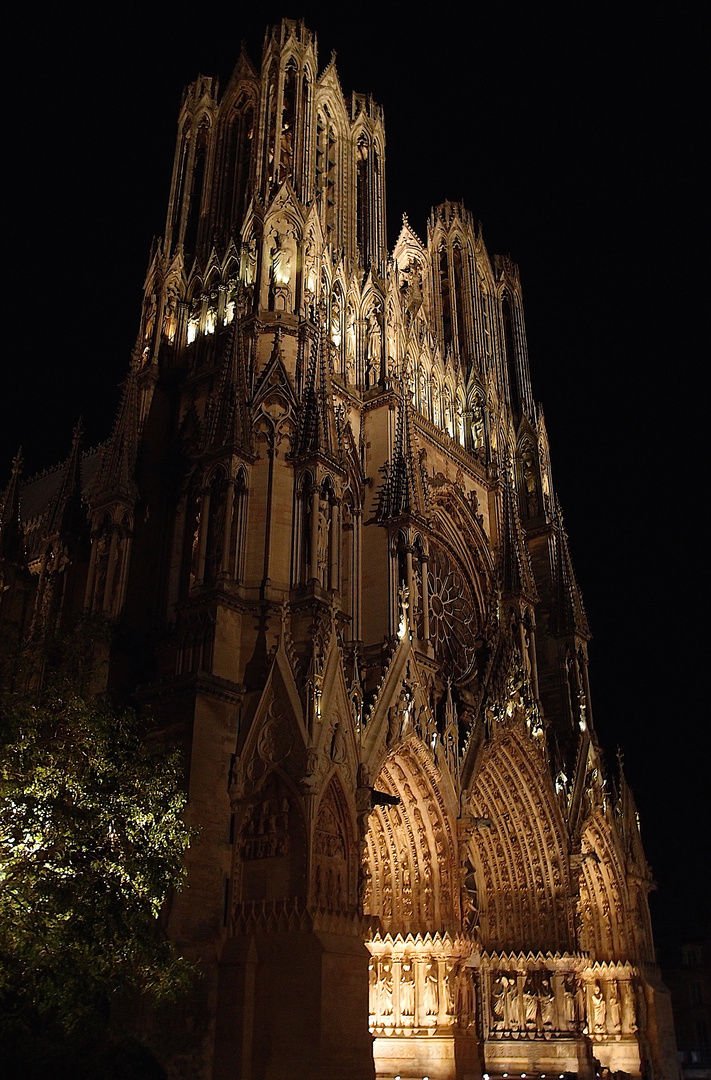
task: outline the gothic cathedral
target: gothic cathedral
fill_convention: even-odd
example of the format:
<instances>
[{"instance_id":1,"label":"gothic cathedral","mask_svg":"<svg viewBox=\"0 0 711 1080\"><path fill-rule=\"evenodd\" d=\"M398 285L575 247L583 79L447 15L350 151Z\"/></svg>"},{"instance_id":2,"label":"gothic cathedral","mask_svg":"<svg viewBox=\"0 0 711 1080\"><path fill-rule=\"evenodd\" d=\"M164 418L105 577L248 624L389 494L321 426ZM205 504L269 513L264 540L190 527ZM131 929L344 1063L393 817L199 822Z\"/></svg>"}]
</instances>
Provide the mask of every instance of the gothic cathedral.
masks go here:
<instances>
[{"instance_id":1,"label":"gothic cathedral","mask_svg":"<svg viewBox=\"0 0 711 1080\"><path fill-rule=\"evenodd\" d=\"M633 798L620 765L604 763L592 720L587 661L589 630L555 490L543 413L532 396L519 272L510 259L490 256L469 210L450 201L434 208L420 236L405 218L392 253L386 243L383 112L368 94L343 95L333 59L319 75L315 36L301 23L285 20L266 34L261 66L242 54L226 89L201 76L182 98L165 235L152 249L138 334L111 438L96 450L82 452L79 430L66 463L23 483L17 461L0 507L1 618L39 634L90 610L116 627L107 665L108 684L130 694L166 737L184 747L190 821L200 832L188 855L188 885L172 899L168 929L183 952L199 961L204 976L169 1016L140 1021L172 1077L213 1080L371 1080L594 1075L596 1070L675 1080L671 1011L655 963L647 895L651 885Z\"/></svg>"}]
</instances>

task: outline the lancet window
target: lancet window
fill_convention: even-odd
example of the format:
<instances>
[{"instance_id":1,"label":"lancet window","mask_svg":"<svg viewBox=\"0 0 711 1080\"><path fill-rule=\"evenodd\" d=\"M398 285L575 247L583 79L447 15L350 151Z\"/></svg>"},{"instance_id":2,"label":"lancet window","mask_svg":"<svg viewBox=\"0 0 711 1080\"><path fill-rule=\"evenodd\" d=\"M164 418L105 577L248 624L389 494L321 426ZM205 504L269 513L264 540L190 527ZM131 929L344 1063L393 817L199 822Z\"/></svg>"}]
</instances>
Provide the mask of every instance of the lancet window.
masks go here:
<instances>
[{"instance_id":1,"label":"lancet window","mask_svg":"<svg viewBox=\"0 0 711 1080\"><path fill-rule=\"evenodd\" d=\"M440 272L440 288L442 308L443 332L443 342L445 350L452 345L452 321L451 298L448 261L446 248L444 244L440 250L439 266Z\"/></svg>"},{"instance_id":2,"label":"lancet window","mask_svg":"<svg viewBox=\"0 0 711 1080\"><path fill-rule=\"evenodd\" d=\"M244 469L240 469L234 481L230 536L230 571L233 575L236 582L242 582L244 575L244 557L247 520L247 505L248 491L246 475Z\"/></svg>"},{"instance_id":3,"label":"lancet window","mask_svg":"<svg viewBox=\"0 0 711 1080\"><path fill-rule=\"evenodd\" d=\"M512 409L515 413L520 413L520 398L515 330L513 318L513 311L509 296L505 293L502 299L502 313L504 336L504 346L509 389L510 402Z\"/></svg>"},{"instance_id":4,"label":"lancet window","mask_svg":"<svg viewBox=\"0 0 711 1080\"><path fill-rule=\"evenodd\" d=\"M203 194L210 127L207 117L203 117L197 132L193 162L191 186L184 235L184 250L191 254L195 252L198 238L198 231Z\"/></svg>"},{"instance_id":5,"label":"lancet window","mask_svg":"<svg viewBox=\"0 0 711 1080\"><path fill-rule=\"evenodd\" d=\"M338 153L337 136L327 106L323 105L323 110L319 112L317 122L316 183L316 187L321 196L323 218L325 222L327 243L335 241L334 230L336 222L336 208Z\"/></svg>"},{"instance_id":6,"label":"lancet window","mask_svg":"<svg viewBox=\"0 0 711 1080\"><path fill-rule=\"evenodd\" d=\"M223 213L226 223L230 227L238 229L242 222L245 206L245 200L250 173L251 155L254 131L254 104L243 94L236 103L229 122L225 160L225 188L222 201Z\"/></svg>"},{"instance_id":7,"label":"lancet window","mask_svg":"<svg viewBox=\"0 0 711 1080\"><path fill-rule=\"evenodd\" d=\"M228 481L224 470L220 469L215 475L210 485L207 533L204 562L203 579L203 584L214 584L222 570L222 560L224 549L226 518Z\"/></svg>"},{"instance_id":8,"label":"lancet window","mask_svg":"<svg viewBox=\"0 0 711 1080\"><path fill-rule=\"evenodd\" d=\"M455 287L455 297L456 317L459 354L463 361L467 358L465 316L465 294L462 252L459 244L455 244L453 248L453 264Z\"/></svg>"},{"instance_id":9,"label":"lancet window","mask_svg":"<svg viewBox=\"0 0 711 1080\"><path fill-rule=\"evenodd\" d=\"M182 136L172 213L171 228L174 244L178 239L178 232L185 193L190 139L189 132L189 125L186 123Z\"/></svg>"},{"instance_id":10,"label":"lancet window","mask_svg":"<svg viewBox=\"0 0 711 1080\"><path fill-rule=\"evenodd\" d=\"M292 59L287 64L284 77L281 130L279 152L279 178L281 182L291 176L294 158L296 114L297 78L296 62Z\"/></svg>"},{"instance_id":11,"label":"lancet window","mask_svg":"<svg viewBox=\"0 0 711 1080\"><path fill-rule=\"evenodd\" d=\"M314 512L317 516L315 534L315 563L312 574L325 589L338 589L338 569L337 504L331 479L327 477L316 494ZM314 545L312 540L312 551Z\"/></svg>"},{"instance_id":12,"label":"lancet window","mask_svg":"<svg viewBox=\"0 0 711 1080\"><path fill-rule=\"evenodd\" d=\"M265 155L264 166L264 174L269 187L276 181L277 159L276 138L277 116L278 68L275 60L271 66L267 84L266 121L267 137L264 150Z\"/></svg>"},{"instance_id":13,"label":"lancet window","mask_svg":"<svg viewBox=\"0 0 711 1080\"><path fill-rule=\"evenodd\" d=\"M307 584L311 576L312 526L312 517L314 484L312 474L308 470L300 476L297 484L295 502L293 560L292 577L294 584Z\"/></svg>"},{"instance_id":14,"label":"lancet window","mask_svg":"<svg viewBox=\"0 0 711 1080\"><path fill-rule=\"evenodd\" d=\"M357 190L356 204L357 214L357 241L364 265L369 251L369 232L370 228L369 211L370 204L369 197L368 170L368 163L370 148L365 134L361 134L356 147L356 168Z\"/></svg>"}]
</instances>

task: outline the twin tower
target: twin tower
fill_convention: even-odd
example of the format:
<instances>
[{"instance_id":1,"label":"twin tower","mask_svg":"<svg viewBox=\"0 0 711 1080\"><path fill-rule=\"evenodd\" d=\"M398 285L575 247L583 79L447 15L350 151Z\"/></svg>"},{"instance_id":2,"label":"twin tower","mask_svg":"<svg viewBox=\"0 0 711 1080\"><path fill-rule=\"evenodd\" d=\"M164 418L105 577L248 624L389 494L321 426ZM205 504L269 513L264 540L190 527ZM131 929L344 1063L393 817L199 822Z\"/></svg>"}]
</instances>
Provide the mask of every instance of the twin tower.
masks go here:
<instances>
[{"instance_id":1,"label":"twin tower","mask_svg":"<svg viewBox=\"0 0 711 1080\"><path fill-rule=\"evenodd\" d=\"M393 1080L394 1076L454 1080L493 1075L594 1075L595 1067L669 1080L676 1076L669 1006L656 970L647 898L652 879L641 845L634 802L620 765L606 765L594 731L588 675L589 630L555 493L543 414L532 398L519 274L508 258L490 258L470 212L454 202L433 209L422 239L405 219L392 253L386 244L384 116L369 96L342 94L333 58L319 75L315 38L301 23L285 20L266 35L260 68L242 54L225 91L203 76L187 89L181 107L165 235L152 250L138 335L112 436L100 449L82 454L78 432L67 463L23 484L18 462L0 508L1 621L38 642L87 610L115 625L106 671L111 687L136 699L160 736L185 748L189 820L200 832L188 855L187 885L170 906L169 933L204 973L189 996L159 1022L145 1011L135 1023L176 1076L215 1080Z\"/></svg>"}]
</instances>

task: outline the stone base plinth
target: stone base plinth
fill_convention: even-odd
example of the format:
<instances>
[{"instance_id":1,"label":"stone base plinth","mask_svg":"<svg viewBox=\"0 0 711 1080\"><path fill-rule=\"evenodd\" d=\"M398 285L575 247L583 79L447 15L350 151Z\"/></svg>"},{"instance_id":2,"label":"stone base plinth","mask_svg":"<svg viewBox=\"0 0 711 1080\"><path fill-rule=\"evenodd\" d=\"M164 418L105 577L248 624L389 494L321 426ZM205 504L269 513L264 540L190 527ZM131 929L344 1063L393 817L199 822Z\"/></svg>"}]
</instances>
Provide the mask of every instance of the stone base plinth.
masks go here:
<instances>
[{"instance_id":1,"label":"stone base plinth","mask_svg":"<svg viewBox=\"0 0 711 1080\"><path fill-rule=\"evenodd\" d=\"M275 1080L375 1080L371 1036L368 1030L367 953L362 941L353 935L296 929L290 932L239 934L227 942L220 965L214 1071L215 1080L235 1080L236 1076Z\"/></svg>"},{"instance_id":2,"label":"stone base plinth","mask_svg":"<svg viewBox=\"0 0 711 1080\"><path fill-rule=\"evenodd\" d=\"M484 1052L486 1069L491 1074L547 1073L556 1076L562 1073L575 1073L581 1078L592 1078L594 1071L590 1042L583 1036L569 1038L531 1039L524 1037L517 1039L510 1038L490 1039L485 1042Z\"/></svg>"},{"instance_id":3,"label":"stone base plinth","mask_svg":"<svg viewBox=\"0 0 711 1080\"><path fill-rule=\"evenodd\" d=\"M621 1071L633 1076L641 1076L640 1058L638 1042L634 1036L614 1035L602 1036L596 1034L593 1038L593 1053L602 1066L613 1072Z\"/></svg>"},{"instance_id":4,"label":"stone base plinth","mask_svg":"<svg viewBox=\"0 0 711 1080\"><path fill-rule=\"evenodd\" d=\"M425 1076L432 1080L479 1080L482 1071L478 1040L472 1035L452 1033L375 1036L373 1050L377 1080L394 1080L398 1075L404 1080L421 1080Z\"/></svg>"}]
</instances>

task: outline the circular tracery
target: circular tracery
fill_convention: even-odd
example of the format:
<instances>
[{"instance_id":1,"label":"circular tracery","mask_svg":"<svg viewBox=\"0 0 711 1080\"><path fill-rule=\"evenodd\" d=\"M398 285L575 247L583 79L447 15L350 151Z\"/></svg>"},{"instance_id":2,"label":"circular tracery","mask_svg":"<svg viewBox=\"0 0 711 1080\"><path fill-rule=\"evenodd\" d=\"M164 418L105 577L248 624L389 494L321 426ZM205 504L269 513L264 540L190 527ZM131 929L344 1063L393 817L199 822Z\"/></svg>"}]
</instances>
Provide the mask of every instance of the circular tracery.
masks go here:
<instances>
[{"instance_id":1,"label":"circular tracery","mask_svg":"<svg viewBox=\"0 0 711 1080\"><path fill-rule=\"evenodd\" d=\"M444 665L454 682L461 682L473 673L475 665L476 639L478 630L477 611L472 588L466 576L452 556L439 546L431 545L428 566L428 586L430 610L430 640L437 658Z\"/></svg>"}]
</instances>

